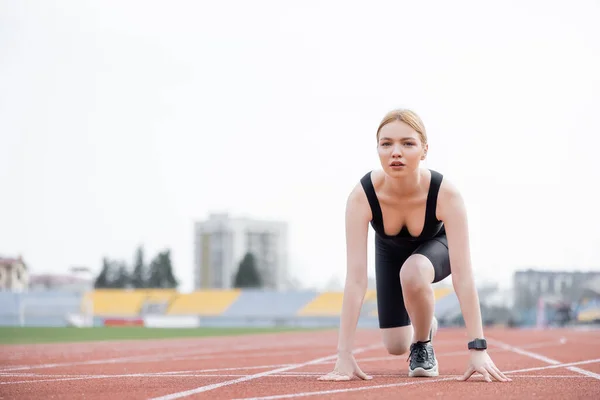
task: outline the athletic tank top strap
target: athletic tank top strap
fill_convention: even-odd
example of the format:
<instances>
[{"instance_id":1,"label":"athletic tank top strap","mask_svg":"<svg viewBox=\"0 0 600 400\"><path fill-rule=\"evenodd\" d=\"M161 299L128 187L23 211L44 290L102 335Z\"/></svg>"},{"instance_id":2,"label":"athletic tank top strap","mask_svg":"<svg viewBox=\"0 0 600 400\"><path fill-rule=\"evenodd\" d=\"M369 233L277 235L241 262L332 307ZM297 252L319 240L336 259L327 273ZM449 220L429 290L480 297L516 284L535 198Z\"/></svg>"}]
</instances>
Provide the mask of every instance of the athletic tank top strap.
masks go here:
<instances>
[{"instance_id":1,"label":"athletic tank top strap","mask_svg":"<svg viewBox=\"0 0 600 400\"><path fill-rule=\"evenodd\" d=\"M436 212L438 195L439 191L443 178L442 174L434 170L430 170L431 176L430 186L429 189L426 207L426 224L430 221L434 222L437 221Z\"/></svg>"},{"instance_id":2,"label":"athletic tank top strap","mask_svg":"<svg viewBox=\"0 0 600 400\"><path fill-rule=\"evenodd\" d=\"M377 198L373 184L371 179L371 175L372 171L370 171L361 178L361 184L366 195L371 209L372 215L372 222L374 226L378 229L382 229L382 213L379 202Z\"/></svg>"}]
</instances>

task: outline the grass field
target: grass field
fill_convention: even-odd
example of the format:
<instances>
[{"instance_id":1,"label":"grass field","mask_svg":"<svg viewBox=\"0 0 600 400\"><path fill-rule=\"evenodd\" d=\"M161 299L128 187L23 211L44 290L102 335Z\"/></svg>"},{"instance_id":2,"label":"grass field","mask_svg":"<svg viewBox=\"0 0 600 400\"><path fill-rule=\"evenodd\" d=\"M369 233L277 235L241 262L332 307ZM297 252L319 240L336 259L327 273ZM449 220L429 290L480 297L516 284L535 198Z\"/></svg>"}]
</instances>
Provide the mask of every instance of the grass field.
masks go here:
<instances>
[{"instance_id":1,"label":"grass field","mask_svg":"<svg viewBox=\"0 0 600 400\"><path fill-rule=\"evenodd\" d=\"M96 341L149 339L158 339L237 335L310 330L315 329L289 328L163 328L131 327L97 327L87 328L65 327L0 327L0 344L27 344Z\"/></svg>"}]
</instances>

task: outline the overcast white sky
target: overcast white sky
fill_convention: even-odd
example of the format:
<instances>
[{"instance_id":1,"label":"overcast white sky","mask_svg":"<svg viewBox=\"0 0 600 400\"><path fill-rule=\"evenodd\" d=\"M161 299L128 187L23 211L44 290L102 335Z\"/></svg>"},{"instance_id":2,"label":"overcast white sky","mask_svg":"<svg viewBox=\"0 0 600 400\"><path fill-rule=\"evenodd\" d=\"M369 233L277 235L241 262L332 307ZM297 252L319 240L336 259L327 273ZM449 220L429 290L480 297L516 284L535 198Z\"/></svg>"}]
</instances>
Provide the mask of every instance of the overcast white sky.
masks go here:
<instances>
[{"instance_id":1,"label":"overcast white sky","mask_svg":"<svg viewBox=\"0 0 600 400\"><path fill-rule=\"evenodd\" d=\"M531 266L587 270L600 268L599 166L597 154L600 142L600 1L516 1L494 2L466 1L278 1L32 1L2 0L0 12L0 255L23 255L33 272L65 272L69 267L83 265L99 270L103 255L132 262L136 245L144 244L148 258L165 248L171 248L175 270L184 291L191 288L193 256L193 222L213 212L229 211L234 216L289 220L291 273L307 286L323 286L333 275L345 275L344 207L347 195L365 172L379 167L374 134L379 121L390 108L410 107L422 116L431 139L427 167L440 171L462 190L468 207L474 265L478 279L508 282L514 269ZM368 273L374 274L372 250Z\"/></svg>"}]
</instances>

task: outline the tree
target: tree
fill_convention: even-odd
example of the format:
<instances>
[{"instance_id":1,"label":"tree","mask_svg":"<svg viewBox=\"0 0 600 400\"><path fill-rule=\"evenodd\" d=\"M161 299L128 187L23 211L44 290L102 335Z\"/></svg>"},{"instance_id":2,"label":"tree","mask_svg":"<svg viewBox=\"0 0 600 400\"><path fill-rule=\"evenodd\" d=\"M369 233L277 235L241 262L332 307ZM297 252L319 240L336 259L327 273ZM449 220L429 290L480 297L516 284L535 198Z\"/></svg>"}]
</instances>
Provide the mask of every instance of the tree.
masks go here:
<instances>
[{"instance_id":1,"label":"tree","mask_svg":"<svg viewBox=\"0 0 600 400\"><path fill-rule=\"evenodd\" d=\"M178 286L178 282L173 273L172 262L171 263L170 249L160 253L163 271L163 278L162 287L171 288L175 288Z\"/></svg>"},{"instance_id":2,"label":"tree","mask_svg":"<svg viewBox=\"0 0 600 400\"><path fill-rule=\"evenodd\" d=\"M96 278L94 286L96 288L177 288L178 282L173 273L170 250L163 251L156 256L152 260L149 266L145 265L144 260L144 252L142 246L139 246L136 252L133 270L131 274L127 265L124 261L114 260L104 257L102 270Z\"/></svg>"},{"instance_id":3,"label":"tree","mask_svg":"<svg viewBox=\"0 0 600 400\"><path fill-rule=\"evenodd\" d=\"M117 288L125 288L129 287L130 281L130 277L128 272L126 263L121 261L119 262L114 262L114 267L116 274L114 281L112 283L112 287Z\"/></svg>"},{"instance_id":4,"label":"tree","mask_svg":"<svg viewBox=\"0 0 600 400\"><path fill-rule=\"evenodd\" d=\"M167 250L160 253L151 261L150 268L150 274L147 286L149 288L176 288L178 285L178 281L174 276L172 270L172 265L170 257L170 250Z\"/></svg>"},{"instance_id":5,"label":"tree","mask_svg":"<svg viewBox=\"0 0 600 400\"><path fill-rule=\"evenodd\" d=\"M121 261L112 260L104 256L102 263L102 269L95 281L94 287L99 289L108 288L124 288L128 286L130 278L128 272L126 264Z\"/></svg>"},{"instance_id":6,"label":"tree","mask_svg":"<svg viewBox=\"0 0 600 400\"><path fill-rule=\"evenodd\" d=\"M251 253L246 253L239 265L237 273L235 277L233 286L236 288L257 288L262 287L262 280L257 268L254 255Z\"/></svg>"},{"instance_id":7,"label":"tree","mask_svg":"<svg viewBox=\"0 0 600 400\"><path fill-rule=\"evenodd\" d=\"M144 251L142 246L139 246L136 253L133 272L130 281L131 285L135 288L145 288L147 285L147 268L144 262Z\"/></svg>"},{"instance_id":8,"label":"tree","mask_svg":"<svg viewBox=\"0 0 600 400\"><path fill-rule=\"evenodd\" d=\"M108 286L108 277L110 266L109 261L105 256L103 259L102 265L103 264L101 272L100 272L95 281L94 286L96 288L107 288Z\"/></svg>"}]
</instances>

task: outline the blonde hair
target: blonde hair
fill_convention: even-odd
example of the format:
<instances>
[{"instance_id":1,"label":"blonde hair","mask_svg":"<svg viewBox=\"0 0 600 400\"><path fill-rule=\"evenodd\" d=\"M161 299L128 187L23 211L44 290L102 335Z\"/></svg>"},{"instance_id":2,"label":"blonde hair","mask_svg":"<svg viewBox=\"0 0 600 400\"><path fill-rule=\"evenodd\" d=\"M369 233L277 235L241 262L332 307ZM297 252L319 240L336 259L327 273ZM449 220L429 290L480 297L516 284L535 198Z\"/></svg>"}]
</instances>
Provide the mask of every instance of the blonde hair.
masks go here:
<instances>
[{"instance_id":1,"label":"blonde hair","mask_svg":"<svg viewBox=\"0 0 600 400\"><path fill-rule=\"evenodd\" d=\"M379 133L383 126L394 121L400 121L406 123L418 133L421 139L422 144L425 145L427 144L427 136L424 124L418 115L414 112L410 110L406 109L397 109L388 112L384 117L381 122L377 130L377 139L379 139Z\"/></svg>"}]
</instances>

